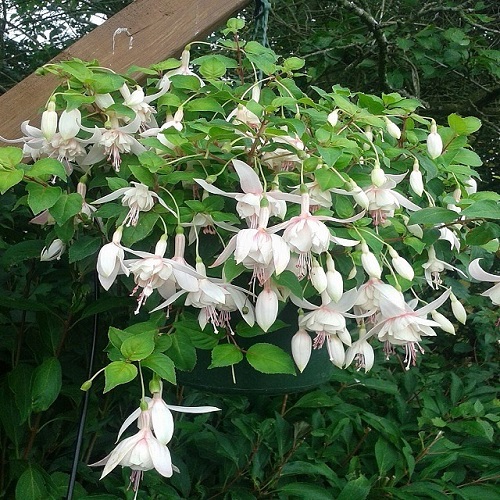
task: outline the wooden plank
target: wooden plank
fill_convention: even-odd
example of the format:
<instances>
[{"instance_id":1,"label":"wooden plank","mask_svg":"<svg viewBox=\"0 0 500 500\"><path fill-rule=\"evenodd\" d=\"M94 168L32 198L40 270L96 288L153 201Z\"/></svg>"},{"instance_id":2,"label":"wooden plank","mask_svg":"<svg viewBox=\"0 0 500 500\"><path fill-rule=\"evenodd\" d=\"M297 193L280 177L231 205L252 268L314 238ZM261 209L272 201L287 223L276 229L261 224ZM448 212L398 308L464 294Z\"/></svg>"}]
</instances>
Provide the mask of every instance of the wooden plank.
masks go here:
<instances>
[{"instance_id":1,"label":"wooden plank","mask_svg":"<svg viewBox=\"0 0 500 500\"><path fill-rule=\"evenodd\" d=\"M102 66L108 67L118 72L122 72L132 65L148 66L167 58L180 54L185 45L194 40L202 40L232 15L247 5L251 0L171 0L136 0L58 55L52 61L70 59L75 57L85 60L97 59ZM39 124L38 114L58 82L55 77L32 74L0 97L0 135L6 138L16 138L21 136L19 127L22 121L29 119ZM133 38L133 45L129 48L130 37L124 32L114 36L115 45L113 53L113 36L119 28L126 28Z\"/></svg>"}]
</instances>

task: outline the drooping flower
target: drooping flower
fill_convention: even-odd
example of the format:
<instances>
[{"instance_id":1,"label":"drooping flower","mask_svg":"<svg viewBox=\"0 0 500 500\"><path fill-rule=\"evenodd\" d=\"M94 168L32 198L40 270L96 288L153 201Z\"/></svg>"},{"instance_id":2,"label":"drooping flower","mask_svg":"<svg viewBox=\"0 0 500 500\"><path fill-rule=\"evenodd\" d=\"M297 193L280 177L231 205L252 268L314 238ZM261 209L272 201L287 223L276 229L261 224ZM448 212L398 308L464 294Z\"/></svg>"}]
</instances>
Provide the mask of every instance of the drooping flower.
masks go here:
<instances>
[{"instance_id":1,"label":"drooping flower","mask_svg":"<svg viewBox=\"0 0 500 500\"><path fill-rule=\"evenodd\" d=\"M363 326L359 333L359 339L352 343L348 348L345 355L345 367L350 366L355 359L357 370L364 369L366 373L373 367L374 361L374 351L372 346L367 340L366 330Z\"/></svg>"},{"instance_id":2,"label":"drooping flower","mask_svg":"<svg viewBox=\"0 0 500 500\"><path fill-rule=\"evenodd\" d=\"M93 204L105 203L123 196L122 203L123 206L128 206L130 210L122 223L128 226L136 226L138 222L140 212L145 212L152 209L156 200L173 215L177 214L168 206L158 194L149 190L148 186L137 182L132 181L133 187L128 187L120 188L105 196L94 201Z\"/></svg>"},{"instance_id":3,"label":"drooping flower","mask_svg":"<svg viewBox=\"0 0 500 500\"><path fill-rule=\"evenodd\" d=\"M393 189L398 183L402 181L406 174L400 174L396 175L390 174L385 174L386 180L382 185L378 186L374 183L366 188L365 191L369 201L369 212L373 219L375 225L380 225L385 223L387 217L392 217L396 209L402 206L412 211L420 210L419 206L415 204Z\"/></svg>"},{"instance_id":4,"label":"drooping flower","mask_svg":"<svg viewBox=\"0 0 500 500\"><path fill-rule=\"evenodd\" d=\"M417 159L415 159L412 171L410 175L410 185L415 193L419 196L422 196L424 189L422 174L419 167L419 163Z\"/></svg>"},{"instance_id":5,"label":"drooping flower","mask_svg":"<svg viewBox=\"0 0 500 500\"><path fill-rule=\"evenodd\" d=\"M264 332L267 332L271 326L275 323L278 313L278 297L275 291L270 286L268 281L264 286L264 290L261 291L257 298L255 309L256 322L261 327Z\"/></svg>"},{"instance_id":6,"label":"drooping flower","mask_svg":"<svg viewBox=\"0 0 500 500\"><path fill-rule=\"evenodd\" d=\"M179 67L169 71L163 76L162 81L163 82L170 80L173 76L177 75L192 76L196 77L199 81L201 86L205 85L204 81L195 73L189 68L190 62L190 51L188 46L183 51L181 55L181 64ZM160 86L161 87L164 83L161 83Z\"/></svg>"},{"instance_id":7,"label":"drooping flower","mask_svg":"<svg viewBox=\"0 0 500 500\"><path fill-rule=\"evenodd\" d=\"M334 110L328 114L327 119L328 123L333 127L335 127L337 125L338 121L339 109L336 109Z\"/></svg>"},{"instance_id":8,"label":"drooping flower","mask_svg":"<svg viewBox=\"0 0 500 500\"><path fill-rule=\"evenodd\" d=\"M375 255L369 249L369 248L364 240L361 244L361 249L362 253L361 258L361 262L364 269L370 278L376 278L381 279L382 269Z\"/></svg>"},{"instance_id":9,"label":"drooping flower","mask_svg":"<svg viewBox=\"0 0 500 500\"><path fill-rule=\"evenodd\" d=\"M436 334L432 327L441 326L438 322L426 318L428 314L435 310L445 302L450 294L451 290L447 290L439 298L415 311L416 301L412 301L409 305L405 301L401 293L399 298L393 293L390 286L381 284L379 288L380 321L367 333L367 338L377 335L379 340L385 343L385 351L387 355L392 352L392 346L402 345L405 349L405 365L407 369L416 364L417 350L424 351L419 343L423 336L435 336ZM385 286L389 288L387 294Z\"/></svg>"},{"instance_id":10,"label":"drooping flower","mask_svg":"<svg viewBox=\"0 0 500 500\"><path fill-rule=\"evenodd\" d=\"M138 85L132 93L125 82L119 90L124 100L123 104L133 110L141 120L141 128L148 126L152 123L156 123L153 118L153 114L157 111L149 104L153 101L165 94L169 90L170 84L162 85L159 91L150 95L145 95L144 90Z\"/></svg>"},{"instance_id":11,"label":"drooping flower","mask_svg":"<svg viewBox=\"0 0 500 500\"><path fill-rule=\"evenodd\" d=\"M465 273L450 264L441 260L436 257L436 253L433 244L427 249L428 255L428 261L422 265L425 271L425 277L428 284L433 288L437 290L442 282L440 277L440 273L446 269L450 270L454 270L458 272L465 277L466 277Z\"/></svg>"},{"instance_id":12,"label":"drooping flower","mask_svg":"<svg viewBox=\"0 0 500 500\"><path fill-rule=\"evenodd\" d=\"M452 292L450 295L451 306L453 314L458 321L463 324L467 323L466 322L467 317L467 313L464 306L463 305Z\"/></svg>"},{"instance_id":13,"label":"drooping flower","mask_svg":"<svg viewBox=\"0 0 500 500\"><path fill-rule=\"evenodd\" d=\"M500 276L494 275L487 272L482 269L479 264L480 258L478 258L471 262L468 269L471 277L479 281L483 281L496 283L493 287L485 291L480 295L489 297L493 304L500 305Z\"/></svg>"},{"instance_id":14,"label":"drooping flower","mask_svg":"<svg viewBox=\"0 0 500 500\"><path fill-rule=\"evenodd\" d=\"M45 261L60 260L61 256L64 252L66 248L66 246L62 240L57 237L49 246L43 248L40 256L40 261Z\"/></svg>"},{"instance_id":15,"label":"drooping flower","mask_svg":"<svg viewBox=\"0 0 500 500\"><path fill-rule=\"evenodd\" d=\"M286 205L283 200L296 202L300 202L300 197L291 194L279 192L275 190L265 193L259 177L253 169L241 160L233 159L232 162L236 172L240 180L240 185L243 193L228 193L207 182L202 179L193 179L207 191L213 194L234 198L237 202L236 209L240 217L246 219L247 223L250 228L256 228L258 224L262 198L266 198L268 203L270 216L277 216L283 218L286 212Z\"/></svg>"},{"instance_id":16,"label":"drooping flower","mask_svg":"<svg viewBox=\"0 0 500 500\"><path fill-rule=\"evenodd\" d=\"M119 465L123 467L130 467L132 470L130 480L137 495L140 482L144 471L155 469L161 475L168 478L173 475L174 470L178 472L178 470L172 463L170 452L166 445L161 443L153 434L151 421L153 412L149 409L144 411L139 410L139 414L128 424L137 419L139 431L134 435L121 441L110 454L103 459L90 466L104 466L101 479L106 476Z\"/></svg>"},{"instance_id":17,"label":"drooping flower","mask_svg":"<svg viewBox=\"0 0 500 500\"><path fill-rule=\"evenodd\" d=\"M395 271L402 277L407 280L412 281L414 277L414 271L412 266L391 247L389 247L389 253L391 257L391 263Z\"/></svg>"},{"instance_id":18,"label":"drooping flower","mask_svg":"<svg viewBox=\"0 0 500 500\"><path fill-rule=\"evenodd\" d=\"M58 115L55 109L55 100L50 100L45 111L42 113L41 122L41 130L43 135L47 141L50 141L56 132L58 123Z\"/></svg>"},{"instance_id":19,"label":"drooping flower","mask_svg":"<svg viewBox=\"0 0 500 500\"><path fill-rule=\"evenodd\" d=\"M137 133L141 125L141 117L138 115L129 123L120 127L117 117L113 117L102 127L89 128L82 126L83 129L89 132L93 132L93 136L86 142L93 144L87 155L81 162L82 165L92 165L106 158L110 161L116 173L120 170L121 158L121 154L126 153L131 153L138 155L146 151L145 147L137 141L133 134Z\"/></svg>"},{"instance_id":20,"label":"drooping flower","mask_svg":"<svg viewBox=\"0 0 500 500\"><path fill-rule=\"evenodd\" d=\"M384 117L386 124L386 128L388 133L394 138L398 140L401 138L401 131L399 127L387 117Z\"/></svg>"},{"instance_id":21,"label":"drooping flower","mask_svg":"<svg viewBox=\"0 0 500 500\"><path fill-rule=\"evenodd\" d=\"M98 255L97 266L98 277L101 284L105 290L109 290L119 273L124 273L127 277L129 274L129 270L124 263L124 251L120 244L122 233L122 225L113 233L112 241L101 248Z\"/></svg>"}]
</instances>

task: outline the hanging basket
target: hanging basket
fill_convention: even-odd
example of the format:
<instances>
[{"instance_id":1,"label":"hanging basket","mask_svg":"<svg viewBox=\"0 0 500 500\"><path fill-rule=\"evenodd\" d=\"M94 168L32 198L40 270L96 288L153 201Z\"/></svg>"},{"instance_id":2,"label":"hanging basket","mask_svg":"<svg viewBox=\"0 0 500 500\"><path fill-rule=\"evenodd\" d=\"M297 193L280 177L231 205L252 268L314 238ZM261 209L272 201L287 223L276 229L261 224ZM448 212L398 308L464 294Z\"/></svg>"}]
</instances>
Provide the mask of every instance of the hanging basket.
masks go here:
<instances>
[{"instance_id":1,"label":"hanging basket","mask_svg":"<svg viewBox=\"0 0 500 500\"><path fill-rule=\"evenodd\" d=\"M313 349L309 362L302 373L296 370L296 375L280 374L265 374L254 369L245 358L237 364L230 367L209 368L211 362L210 351L198 350L197 364L191 372L178 372L177 380L179 384L214 393L251 395L274 395L307 391L329 381L333 372L334 367L329 359L327 348L322 349ZM279 330L261 336L249 338L238 338L238 344L241 348L246 350L256 343L265 342L276 345L291 355L291 339L297 328L288 326Z\"/></svg>"}]
</instances>

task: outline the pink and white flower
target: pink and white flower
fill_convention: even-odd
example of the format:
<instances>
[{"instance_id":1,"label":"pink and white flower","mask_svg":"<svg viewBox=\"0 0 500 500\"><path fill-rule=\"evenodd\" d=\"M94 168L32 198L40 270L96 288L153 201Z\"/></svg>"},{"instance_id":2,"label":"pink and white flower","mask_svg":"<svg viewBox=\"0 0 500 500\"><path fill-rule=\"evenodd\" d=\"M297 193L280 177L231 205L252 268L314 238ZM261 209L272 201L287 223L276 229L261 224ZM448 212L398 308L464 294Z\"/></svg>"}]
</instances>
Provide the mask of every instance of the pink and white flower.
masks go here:
<instances>
[{"instance_id":1,"label":"pink and white flower","mask_svg":"<svg viewBox=\"0 0 500 500\"><path fill-rule=\"evenodd\" d=\"M481 259L478 258L471 262L468 269L471 277L479 281L491 282L496 283L493 287L485 291L480 295L489 297L492 302L496 305L500 305L500 276L489 273L485 271L480 267L479 262Z\"/></svg>"}]
</instances>

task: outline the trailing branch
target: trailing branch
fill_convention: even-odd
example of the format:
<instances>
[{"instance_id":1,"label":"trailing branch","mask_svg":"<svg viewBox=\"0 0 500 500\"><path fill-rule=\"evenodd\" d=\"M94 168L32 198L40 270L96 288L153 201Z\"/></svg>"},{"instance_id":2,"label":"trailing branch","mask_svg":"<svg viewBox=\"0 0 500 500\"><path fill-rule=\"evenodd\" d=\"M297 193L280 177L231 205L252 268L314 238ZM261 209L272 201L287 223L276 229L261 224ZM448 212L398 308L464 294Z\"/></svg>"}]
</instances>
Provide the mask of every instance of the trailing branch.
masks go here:
<instances>
[{"instance_id":1,"label":"trailing branch","mask_svg":"<svg viewBox=\"0 0 500 500\"><path fill-rule=\"evenodd\" d=\"M352 1L348 0L340 0L341 5L354 12L368 28L372 33L376 41L378 48L378 77L380 86L383 91L391 91L387 78L387 52L388 42L381 25L371 14Z\"/></svg>"}]
</instances>

